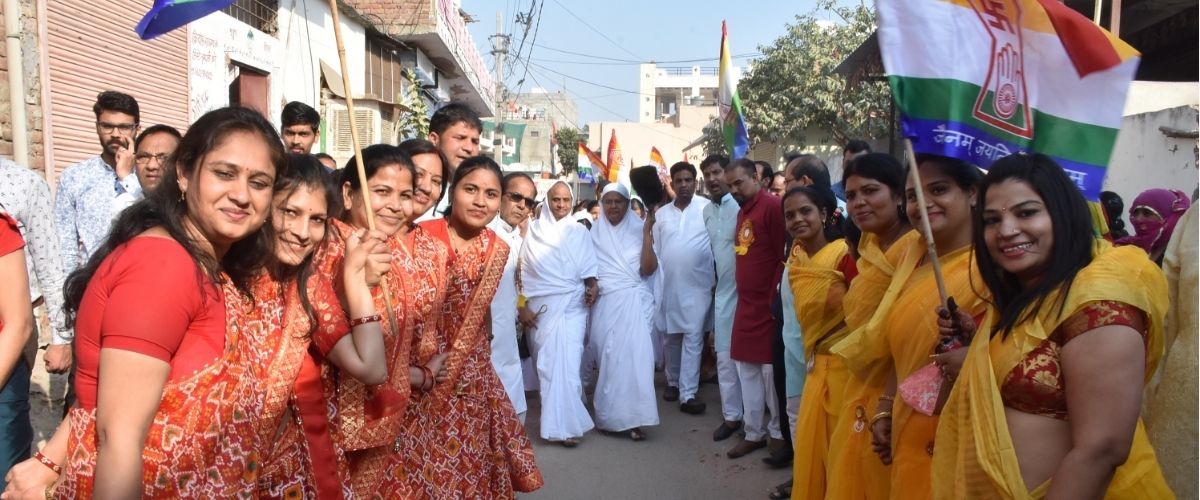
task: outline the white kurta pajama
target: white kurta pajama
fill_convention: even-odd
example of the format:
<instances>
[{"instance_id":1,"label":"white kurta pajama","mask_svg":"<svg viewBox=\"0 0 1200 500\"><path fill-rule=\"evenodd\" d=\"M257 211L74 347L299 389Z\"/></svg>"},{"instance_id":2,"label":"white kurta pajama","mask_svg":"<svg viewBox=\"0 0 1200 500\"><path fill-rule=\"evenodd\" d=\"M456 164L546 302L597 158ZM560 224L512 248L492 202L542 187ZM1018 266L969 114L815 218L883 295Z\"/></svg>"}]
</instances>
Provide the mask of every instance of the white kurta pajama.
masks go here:
<instances>
[{"instance_id":1,"label":"white kurta pajama","mask_svg":"<svg viewBox=\"0 0 1200 500\"><path fill-rule=\"evenodd\" d=\"M593 400L597 428L608 431L622 431L659 424L654 383L654 350L651 331L654 313L652 279L641 277L640 266L644 222L630 209L617 227L602 216L592 231L592 239L595 245L600 296L592 308L591 323L591 340L599 365L599 375ZM627 191L619 184L613 183L606 187L605 192L617 192L627 197Z\"/></svg>"},{"instance_id":2,"label":"white kurta pajama","mask_svg":"<svg viewBox=\"0 0 1200 500\"><path fill-rule=\"evenodd\" d=\"M699 376L703 344L705 318L712 301L712 291L715 284L714 258L703 216L704 207L710 203L702 197L694 197L682 211L673 203L660 207L656 212L653 230L655 251L659 258L663 282L660 308L666 335L665 357L668 384L679 388L681 402L686 402L694 397L699 387Z\"/></svg>"},{"instance_id":3,"label":"white kurta pajama","mask_svg":"<svg viewBox=\"0 0 1200 500\"><path fill-rule=\"evenodd\" d=\"M704 218L714 256L717 277L713 310L714 316L714 346L717 356L718 378L723 418L730 422L740 422L743 418L743 406L738 373L734 362L730 356L733 321L737 303L737 292L735 276L735 264L734 241L737 217L740 207L730 193L726 193L719 202L707 205L703 211Z\"/></svg>"},{"instance_id":4,"label":"white kurta pajama","mask_svg":"<svg viewBox=\"0 0 1200 500\"><path fill-rule=\"evenodd\" d=\"M595 426L583 402L580 368L589 309L584 301L585 278L596 277L596 263L593 244L588 230L569 216L555 221L547 203L543 204L538 218L532 222L521 252L522 290L527 299L526 306L539 315L537 327L528 331L530 349L535 352L541 399L540 434L543 439L558 441L579 437Z\"/></svg>"},{"instance_id":5,"label":"white kurta pajama","mask_svg":"<svg viewBox=\"0 0 1200 500\"><path fill-rule=\"evenodd\" d=\"M510 251L502 277L491 305L491 323L492 329L491 358L494 369L502 382L518 416L523 419L527 408L521 362L519 355L516 326L518 295L515 277L522 241L519 228L510 227L498 214L488 226L509 245Z\"/></svg>"}]
</instances>

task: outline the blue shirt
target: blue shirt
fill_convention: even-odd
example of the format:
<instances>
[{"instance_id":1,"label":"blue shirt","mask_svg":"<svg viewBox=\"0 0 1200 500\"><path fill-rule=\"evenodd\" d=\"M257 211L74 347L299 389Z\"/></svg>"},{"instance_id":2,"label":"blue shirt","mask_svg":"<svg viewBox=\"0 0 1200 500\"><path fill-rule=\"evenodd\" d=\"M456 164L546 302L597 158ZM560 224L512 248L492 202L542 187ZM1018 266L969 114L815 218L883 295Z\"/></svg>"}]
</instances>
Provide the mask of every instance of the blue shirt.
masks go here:
<instances>
[{"instance_id":1,"label":"blue shirt","mask_svg":"<svg viewBox=\"0 0 1200 500\"><path fill-rule=\"evenodd\" d=\"M102 157L97 156L68 167L61 175L55 201L55 221L58 229L64 274L68 275L83 265L108 236L114 218L120 210L129 204L128 199L142 197L142 190L135 173L131 173L123 179L118 179L114 168L103 161Z\"/></svg>"},{"instance_id":2,"label":"blue shirt","mask_svg":"<svg viewBox=\"0 0 1200 500\"><path fill-rule=\"evenodd\" d=\"M703 216L715 261L717 280L714 302L714 347L717 352L728 352L731 348L731 340L734 316L737 302L737 292L735 276L735 264L734 241L739 206L730 193L726 193L718 203L711 203L703 208Z\"/></svg>"}]
</instances>

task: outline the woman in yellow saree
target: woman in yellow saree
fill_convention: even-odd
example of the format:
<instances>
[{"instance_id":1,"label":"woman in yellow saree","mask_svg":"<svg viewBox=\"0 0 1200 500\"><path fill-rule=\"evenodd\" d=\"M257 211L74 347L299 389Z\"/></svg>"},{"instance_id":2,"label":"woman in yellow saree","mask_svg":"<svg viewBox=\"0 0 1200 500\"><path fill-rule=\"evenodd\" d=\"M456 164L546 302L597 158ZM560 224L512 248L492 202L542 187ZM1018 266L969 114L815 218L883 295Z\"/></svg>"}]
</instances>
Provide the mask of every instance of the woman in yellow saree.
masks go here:
<instances>
[{"instance_id":1,"label":"woman in yellow saree","mask_svg":"<svg viewBox=\"0 0 1200 500\"><path fill-rule=\"evenodd\" d=\"M930 359L940 341L936 314L940 299L925 240L919 238L905 241L909 247L893 278L892 287L899 287L899 295L884 317L883 342L876 346L891 363L892 369L882 398L877 404L872 431L880 459L891 464L891 498L928 499L930 494L930 473L938 416L932 412L939 393L942 377ZM971 254L971 211L975 201L976 187L982 175L976 167L955 159L932 155L918 155L917 160L931 229L948 295L956 300L959 307L972 316L983 311L984 303L971 287L980 283ZM910 177L906 194L908 219L921 223L915 192ZM898 385L905 390L897 392Z\"/></svg>"},{"instance_id":2,"label":"woman in yellow saree","mask_svg":"<svg viewBox=\"0 0 1200 500\"><path fill-rule=\"evenodd\" d=\"M863 232L858 248L860 256L856 263L858 272L842 301L848 335L831 348L831 352L844 360L851 376L847 378L840 412L829 445L826 498L857 500L887 498L890 476L887 468L871 450L868 424L890 369L877 354L883 341L879 334L880 316L887 311L897 294L895 287L889 288L896 265L904 255L908 239L916 238L901 207L904 184L904 170L893 157L881 153L872 153L857 158L844 168L843 180L846 187L847 208L852 220Z\"/></svg>"},{"instance_id":3,"label":"woman in yellow saree","mask_svg":"<svg viewBox=\"0 0 1200 500\"><path fill-rule=\"evenodd\" d=\"M995 162L980 186L974 236L979 272L993 299L969 347L937 357L954 387L941 415L933 469L933 498L1172 498L1139 419L1144 382L1153 374L1162 352L1163 320L1167 310L1166 283L1161 271L1141 251L1125 247L1115 248L1093 236L1086 203L1074 184L1051 158L1038 154L1016 154ZM972 319L961 313L956 318L964 334L975 330ZM946 319L941 321L944 334L955 330Z\"/></svg>"},{"instance_id":4,"label":"woman in yellow saree","mask_svg":"<svg viewBox=\"0 0 1200 500\"><path fill-rule=\"evenodd\" d=\"M783 198L784 219L794 242L787 268L787 277L794 292L795 309L801 328L807 371L796 426L794 443L798 443L793 462L794 475L792 499L824 499L826 490L826 460L829 441L841 407L841 399L847 373L843 361L829 353L829 347L846 335L842 300L854 271L854 262L848 255L848 249L832 216L836 207L833 193L808 187L789 190Z\"/></svg>"}]
</instances>

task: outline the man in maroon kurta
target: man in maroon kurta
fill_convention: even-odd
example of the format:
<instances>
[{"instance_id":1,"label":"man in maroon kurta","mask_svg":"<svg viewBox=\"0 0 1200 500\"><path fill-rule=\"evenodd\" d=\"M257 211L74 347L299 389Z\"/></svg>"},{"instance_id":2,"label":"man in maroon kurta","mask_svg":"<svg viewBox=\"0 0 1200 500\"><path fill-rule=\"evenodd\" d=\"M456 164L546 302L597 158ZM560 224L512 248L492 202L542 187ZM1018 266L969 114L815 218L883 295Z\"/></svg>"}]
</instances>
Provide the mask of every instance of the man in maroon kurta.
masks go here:
<instances>
[{"instance_id":1,"label":"man in maroon kurta","mask_svg":"<svg viewBox=\"0 0 1200 500\"><path fill-rule=\"evenodd\" d=\"M771 310L771 301L780 281L785 257L786 233L780 199L769 194L755 179L756 171L754 163L744 158L731 163L726 174L731 193L741 206L737 220L735 242L735 276L738 296L732 333L731 356L735 363L740 381L744 410L745 438L727 453L730 458L737 458L766 445L766 437L781 440L771 362L775 325ZM770 420L765 422L765 408L770 414Z\"/></svg>"}]
</instances>

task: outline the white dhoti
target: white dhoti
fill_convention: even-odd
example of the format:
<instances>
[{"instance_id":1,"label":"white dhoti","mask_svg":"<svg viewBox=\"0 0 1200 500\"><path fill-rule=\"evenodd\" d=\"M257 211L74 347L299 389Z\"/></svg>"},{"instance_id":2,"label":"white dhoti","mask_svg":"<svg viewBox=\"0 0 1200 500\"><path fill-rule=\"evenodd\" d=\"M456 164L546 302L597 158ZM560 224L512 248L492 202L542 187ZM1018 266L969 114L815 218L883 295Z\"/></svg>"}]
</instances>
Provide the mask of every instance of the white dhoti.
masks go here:
<instances>
[{"instance_id":1,"label":"white dhoti","mask_svg":"<svg viewBox=\"0 0 1200 500\"><path fill-rule=\"evenodd\" d=\"M534 311L544 310L538 320L538 326L529 332L530 349L536 353L537 373L540 385L541 415L541 425L540 434L542 438L554 441L580 437L595 426L582 400L583 393L580 372L588 310L583 301L583 291L582 286L576 293L530 298L526 304Z\"/></svg>"}]
</instances>

